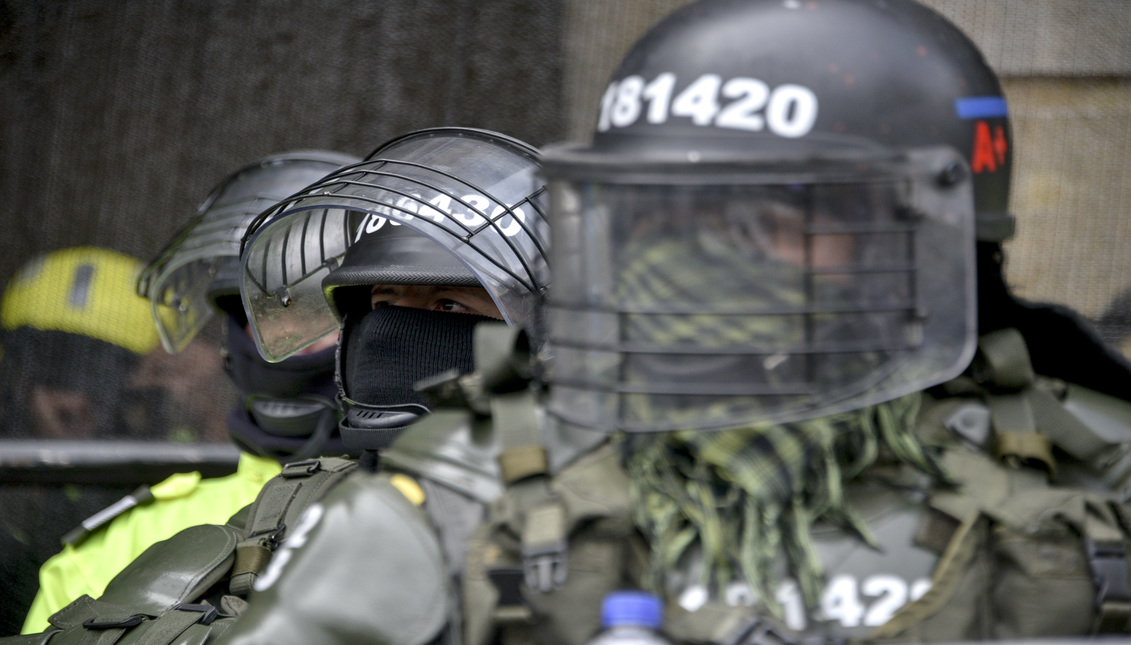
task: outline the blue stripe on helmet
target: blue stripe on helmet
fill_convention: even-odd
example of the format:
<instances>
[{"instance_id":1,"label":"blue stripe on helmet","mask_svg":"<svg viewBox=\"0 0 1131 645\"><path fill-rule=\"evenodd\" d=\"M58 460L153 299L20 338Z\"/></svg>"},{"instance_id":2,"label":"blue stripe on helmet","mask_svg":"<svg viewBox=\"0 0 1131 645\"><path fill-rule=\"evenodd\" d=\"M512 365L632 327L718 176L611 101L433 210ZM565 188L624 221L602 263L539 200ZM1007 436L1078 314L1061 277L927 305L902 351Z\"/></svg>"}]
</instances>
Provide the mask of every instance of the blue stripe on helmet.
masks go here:
<instances>
[{"instance_id":1,"label":"blue stripe on helmet","mask_svg":"<svg viewBox=\"0 0 1131 645\"><path fill-rule=\"evenodd\" d=\"M976 97L960 98L955 100L956 113L960 119L973 119L1003 117L1008 115L1007 105L1004 97L994 96L986 96L982 97Z\"/></svg>"}]
</instances>

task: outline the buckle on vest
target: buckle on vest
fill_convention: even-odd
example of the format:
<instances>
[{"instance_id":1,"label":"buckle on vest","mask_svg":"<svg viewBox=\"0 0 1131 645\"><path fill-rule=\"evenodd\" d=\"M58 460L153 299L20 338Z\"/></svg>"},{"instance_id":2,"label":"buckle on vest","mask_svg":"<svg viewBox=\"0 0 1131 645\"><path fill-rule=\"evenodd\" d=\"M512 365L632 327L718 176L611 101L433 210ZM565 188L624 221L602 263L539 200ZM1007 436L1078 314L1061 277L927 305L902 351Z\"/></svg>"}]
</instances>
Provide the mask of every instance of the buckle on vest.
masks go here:
<instances>
[{"instance_id":1,"label":"buckle on vest","mask_svg":"<svg viewBox=\"0 0 1131 645\"><path fill-rule=\"evenodd\" d=\"M523 548L523 567L526 584L530 589L545 593L564 584L567 577L567 543L563 540L555 544L547 546Z\"/></svg>"},{"instance_id":2,"label":"buckle on vest","mask_svg":"<svg viewBox=\"0 0 1131 645\"><path fill-rule=\"evenodd\" d=\"M1095 607L1098 612L1104 603L1112 601L1117 602L1131 601L1131 585L1128 580L1129 574L1126 547L1122 541L1097 541L1090 537L1085 537L1086 556L1096 589L1096 600Z\"/></svg>"},{"instance_id":3,"label":"buckle on vest","mask_svg":"<svg viewBox=\"0 0 1131 645\"><path fill-rule=\"evenodd\" d=\"M122 629L134 627L140 624L145 620L146 616L141 614L136 614L118 621L108 621L100 622L92 618L85 621L81 624L85 628L95 630L113 629L122 628Z\"/></svg>"},{"instance_id":4,"label":"buckle on vest","mask_svg":"<svg viewBox=\"0 0 1131 645\"><path fill-rule=\"evenodd\" d=\"M199 604L181 603L172 607L172 610L191 611L202 612L203 615L198 620L199 623L206 626L211 624L218 617L219 613L218 609L211 605Z\"/></svg>"},{"instance_id":5,"label":"buckle on vest","mask_svg":"<svg viewBox=\"0 0 1131 645\"><path fill-rule=\"evenodd\" d=\"M534 615L533 611L522 593L521 585L524 579L524 573L522 569L515 567L498 567L487 571L488 578L498 593L494 618L499 624L532 623Z\"/></svg>"},{"instance_id":6,"label":"buckle on vest","mask_svg":"<svg viewBox=\"0 0 1131 645\"><path fill-rule=\"evenodd\" d=\"M248 538L249 540L254 539L260 544L272 551L276 549L281 541L281 537L285 532L287 527L285 523L280 522L278 526L273 529L269 529L251 534Z\"/></svg>"},{"instance_id":7,"label":"buckle on vest","mask_svg":"<svg viewBox=\"0 0 1131 645\"><path fill-rule=\"evenodd\" d=\"M546 593L564 584L568 575L567 558L568 543L567 536L567 521L564 505L555 501L550 501L527 511L521 538L524 575L527 587L538 592Z\"/></svg>"},{"instance_id":8,"label":"buckle on vest","mask_svg":"<svg viewBox=\"0 0 1131 645\"><path fill-rule=\"evenodd\" d=\"M319 470L321 466L321 460L314 458L285 464L282 469L281 474L284 478L305 477L311 475Z\"/></svg>"}]
</instances>

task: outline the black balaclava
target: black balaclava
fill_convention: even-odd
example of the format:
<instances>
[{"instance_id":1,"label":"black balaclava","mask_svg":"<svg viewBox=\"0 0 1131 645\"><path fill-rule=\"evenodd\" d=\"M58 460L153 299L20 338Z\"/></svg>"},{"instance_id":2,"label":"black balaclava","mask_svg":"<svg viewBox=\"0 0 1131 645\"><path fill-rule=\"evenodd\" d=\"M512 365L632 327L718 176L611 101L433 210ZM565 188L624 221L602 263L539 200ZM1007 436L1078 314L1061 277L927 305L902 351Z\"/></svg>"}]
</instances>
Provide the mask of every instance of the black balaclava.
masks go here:
<instances>
[{"instance_id":1,"label":"black balaclava","mask_svg":"<svg viewBox=\"0 0 1131 645\"><path fill-rule=\"evenodd\" d=\"M308 354L298 354L278 363L268 363L259 354L253 341L235 317L228 315L226 369L239 394L239 401L228 417L228 430L233 441L245 451L287 462L319 455L336 455L350 452L341 441L334 401L337 389L334 379L334 347Z\"/></svg>"},{"instance_id":2,"label":"black balaclava","mask_svg":"<svg viewBox=\"0 0 1131 645\"><path fill-rule=\"evenodd\" d=\"M395 306L382 306L372 311L346 314L341 344L342 388L346 397L358 403L379 408L412 404L424 407L424 399L414 388L415 383L453 368L464 374L473 371L473 328L480 322L496 320L482 315L433 311Z\"/></svg>"}]
</instances>

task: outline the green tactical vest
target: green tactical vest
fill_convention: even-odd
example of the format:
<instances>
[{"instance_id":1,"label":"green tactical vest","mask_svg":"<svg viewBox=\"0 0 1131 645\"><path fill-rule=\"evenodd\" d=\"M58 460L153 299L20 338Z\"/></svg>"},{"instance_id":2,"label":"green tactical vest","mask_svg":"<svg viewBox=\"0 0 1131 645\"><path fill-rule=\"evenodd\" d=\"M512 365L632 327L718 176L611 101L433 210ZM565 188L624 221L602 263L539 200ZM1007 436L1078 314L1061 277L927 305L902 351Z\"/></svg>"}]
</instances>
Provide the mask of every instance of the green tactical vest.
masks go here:
<instances>
[{"instance_id":1,"label":"green tactical vest","mask_svg":"<svg viewBox=\"0 0 1131 645\"><path fill-rule=\"evenodd\" d=\"M824 617L841 621L831 627L805 614L799 631L796 616L770 617L755 607L733 606L714 600L696 603L695 612L682 608L679 597L667 598L664 630L680 643L742 643L951 641L1130 633L1131 606L1127 546L1131 533L1131 513L1125 503L1131 484L1131 404L1033 375L1020 334L1008 329L980 339L978 356L967 374L926 394L915 431L926 444L935 447L954 485L931 488L925 498L897 490L879 491L868 477L847 486L885 550L878 554L847 536L813 531L826 571ZM463 576L464 634L467 645L527 643L581 644L597 633L601 600L610 590L640 587L649 549L632 524L628 495L629 483L616 450L608 443L552 475L538 452L539 423L515 394L492 409L503 443L502 466L507 488L473 538ZM872 480L899 480L899 473L884 472Z\"/></svg>"},{"instance_id":2,"label":"green tactical vest","mask_svg":"<svg viewBox=\"0 0 1131 645\"><path fill-rule=\"evenodd\" d=\"M115 577L98 600L85 594L50 617L51 628L43 633L0 639L0 643L19 645L49 642L53 645L202 645L220 638L247 606L245 599L257 576L263 572L277 546L286 539L288 527L294 527L304 511L358 465L356 461L338 458L321 458L286 464L280 474L268 482L254 502L234 516L227 525L198 525L181 531L169 539L152 545Z\"/></svg>"}]
</instances>

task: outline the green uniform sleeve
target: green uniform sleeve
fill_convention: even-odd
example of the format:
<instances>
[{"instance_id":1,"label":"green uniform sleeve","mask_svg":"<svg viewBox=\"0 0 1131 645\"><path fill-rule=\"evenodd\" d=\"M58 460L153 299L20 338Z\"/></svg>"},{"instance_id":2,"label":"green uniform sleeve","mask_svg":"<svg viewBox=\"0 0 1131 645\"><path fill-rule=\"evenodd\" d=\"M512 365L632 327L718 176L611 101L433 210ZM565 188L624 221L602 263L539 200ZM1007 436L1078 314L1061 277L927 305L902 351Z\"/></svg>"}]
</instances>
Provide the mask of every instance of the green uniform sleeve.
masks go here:
<instances>
[{"instance_id":1,"label":"green uniform sleeve","mask_svg":"<svg viewBox=\"0 0 1131 645\"><path fill-rule=\"evenodd\" d=\"M421 509L415 507L389 475L355 472L332 490L322 501L309 507L295 527L290 529L248 598L249 606L218 643L229 645L272 644L395 643L408 645L432 642L447 623L453 604L453 591L437 535Z\"/></svg>"}]
</instances>

